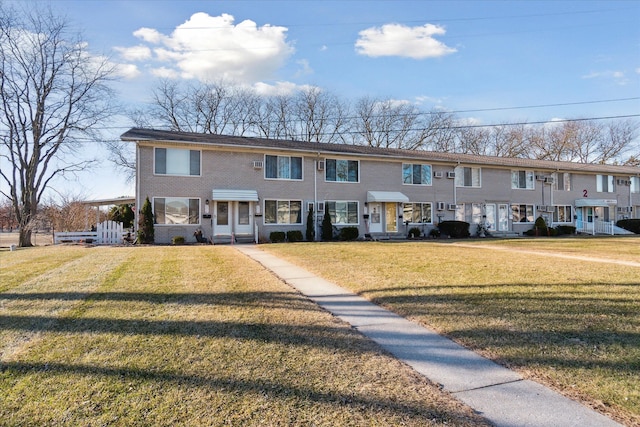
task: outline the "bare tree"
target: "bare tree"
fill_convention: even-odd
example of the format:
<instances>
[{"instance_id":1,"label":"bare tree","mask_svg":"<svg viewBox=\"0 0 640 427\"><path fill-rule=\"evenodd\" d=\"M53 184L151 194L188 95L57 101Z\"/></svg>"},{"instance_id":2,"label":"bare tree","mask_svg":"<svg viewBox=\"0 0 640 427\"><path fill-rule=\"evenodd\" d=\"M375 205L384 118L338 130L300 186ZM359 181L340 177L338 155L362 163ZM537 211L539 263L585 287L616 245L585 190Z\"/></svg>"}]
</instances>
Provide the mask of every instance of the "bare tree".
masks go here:
<instances>
[{"instance_id":1,"label":"bare tree","mask_svg":"<svg viewBox=\"0 0 640 427\"><path fill-rule=\"evenodd\" d=\"M82 138L92 137L94 128L112 113L109 102L113 98L106 84L114 70L106 58L97 58L89 55L86 44L70 32L65 20L57 17L49 10L11 9L0 3L0 148L0 160L3 164L0 176L8 186L8 191L1 193L11 200L20 229L19 246L31 246L32 222L35 218L41 197L54 178L85 169L90 162L76 157Z\"/></svg>"},{"instance_id":2,"label":"bare tree","mask_svg":"<svg viewBox=\"0 0 640 427\"><path fill-rule=\"evenodd\" d=\"M383 100L366 97L363 97L356 102L352 127L357 143L374 147L408 149L415 149L421 146L424 140L418 121L421 113L414 105L389 99Z\"/></svg>"},{"instance_id":3,"label":"bare tree","mask_svg":"<svg viewBox=\"0 0 640 427\"><path fill-rule=\"evenodd\" d=\"M317 87L311 87L300 91L296 93L292 107L292 118L298 130L296 139L299 139L303 141L333 143L344 142L343 137L347 124L347 114L348 108L334 95Z\"/></svg>"}]
</instances>

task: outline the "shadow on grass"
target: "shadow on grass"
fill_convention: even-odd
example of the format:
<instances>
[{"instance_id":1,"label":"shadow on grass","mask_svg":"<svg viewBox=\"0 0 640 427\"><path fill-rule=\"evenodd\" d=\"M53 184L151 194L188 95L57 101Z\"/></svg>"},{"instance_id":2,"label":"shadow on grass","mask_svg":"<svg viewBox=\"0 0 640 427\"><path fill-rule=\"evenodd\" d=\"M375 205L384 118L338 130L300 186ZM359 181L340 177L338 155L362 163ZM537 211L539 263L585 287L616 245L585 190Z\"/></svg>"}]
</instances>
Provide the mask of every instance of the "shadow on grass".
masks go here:
<instances>
[{"instance_id":1,"label":"shadow on grass","mask_svg":"<svg viewBox=\"0 0 640 427\"><path fill-rule=\"evenodd\" d=\"M612 296L610 291L591 291L596 287L603 289L607 284L576 285L579 290L552 290L553 286L530 284L531 290L522 285L512 285L515 289L509 290L510 284L474 286L475 291L459 292L468 286L417 287L373 289L360 293L372 295L372 302L408 317L430 324L436 323L447 329L446 336L473 348L490 349L512 355L496 359L499 363L523 367L531 366L564 367L583 369L601 369L626 375L640 372L640 359L631 360L630 354L640 355L640 328L640 318L636 296L624 292L638 283L615 284L620 296ZM404 295L401 291L421 292L421 295ZM598 297L599 292L610 294Z\"/></svg>"},{"instance_id":2,"label":"shadow on grass","mask_svg":"<svg viewBox=\"0 0 640 427\"><path fill-rule=\"evenodd\" d=\"M335 327L291 324L211 321L190 321L100 318L78 317L63 317L0 315L0 330L32 332L51 332L75 334L88 333L107 333L127 335L172 336L186 336L220 338L225 338L310 346L311 347L352 350L356 348L366 348L364 337L347 327Z\"/></svg>"},{"instance_id":3,"label":"shadow on grass","mask_svg":"<svg viewBox=\"0 0 640 427\"><path fill-rule=\"evenodd\" d=\"M159 383L171 383L179 387L194 387L223 390L231 396L236 392L244 394L257 394L289 402L292 397L309 402L350 407L352 412L370 412L386 411L395 416L424 419L431 421L450 422L456 418L469 421L467 414L438 409L435 403L429 406L410 404L395 400L369 397L355 393L322 392L309 388L290 386L276 382L265 380L222 378L214 378L203 376L188 375L167 371L155 371L126 368L116 368L80 365L50 363L0 362L0 373L8 373L14 376L26 375L36 373L46 373L65 376L72 375L111 377L127 381L147 381ZM482 423L479 417L475 422Z\"/></svg>"},{"instance_id":4,"label":"shadow on grass","mask_svg":"<svg viewBox=\"0 0 640 427\"><path fill-rule=\"evenodd\" d=\"M3 300L10 301L46 301L50 300L71 301L105 301L128 302L143 302L155 304L213 305L228 306L258 306L268 308L281 308L303 310L321 310L310 304L301 304L302 300L298 294L293 292L241 292L219 293L169 293L165 292L153 293L119 292L89 292L85 293L79 292L42 292L40 293L0 293L0 304Z\"/></svg>"}]
</instances>

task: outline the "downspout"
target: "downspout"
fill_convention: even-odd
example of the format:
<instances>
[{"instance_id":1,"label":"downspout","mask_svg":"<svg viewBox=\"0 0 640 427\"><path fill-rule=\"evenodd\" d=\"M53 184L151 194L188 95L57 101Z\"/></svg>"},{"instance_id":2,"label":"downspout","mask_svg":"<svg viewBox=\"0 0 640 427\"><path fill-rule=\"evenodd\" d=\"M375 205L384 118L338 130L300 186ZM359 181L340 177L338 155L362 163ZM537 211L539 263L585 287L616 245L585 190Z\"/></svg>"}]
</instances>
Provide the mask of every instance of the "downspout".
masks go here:
<instances>
[{"instance_id":1,"label":"downspout","mask_svg":"<svg viewBox=\"0 0 640 427\"><path fill-rule=\"evenodd\" d=\"M135 198L134 219L135 217L134 226L134 235L137 236L139 225L139 210L141 209L140 194L140 150L139 143L136 143L136 160L135 183L136 181L135 188Z\"/></svg>"},{"instance_id":2,"label":"downspout","mask_svg":"<svg viewBox=\"0 0 640 427\"><path fill-rule=\"evenodd\" d=\"M319 242L318 223L318 219L317 221L318 216L317 209L318 204L317 201L317 179L318 165L320 157L320 153L318 151L314 166L314 199L313 212L313 216L312 220L314 221L314 240Z\"/></svg>"}]
</instances>

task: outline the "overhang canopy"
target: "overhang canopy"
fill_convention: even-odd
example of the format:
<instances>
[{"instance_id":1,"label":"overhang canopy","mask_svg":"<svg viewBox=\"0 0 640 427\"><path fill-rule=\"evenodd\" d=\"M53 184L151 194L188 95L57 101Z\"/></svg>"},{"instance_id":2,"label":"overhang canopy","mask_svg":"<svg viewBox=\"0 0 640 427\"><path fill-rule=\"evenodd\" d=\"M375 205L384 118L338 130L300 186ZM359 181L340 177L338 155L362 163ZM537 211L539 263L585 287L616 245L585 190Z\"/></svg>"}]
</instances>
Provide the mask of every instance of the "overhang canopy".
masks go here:
<instances>
[{"instance_id":1,"label":"overhang canopy","mask_svg":"<svg viewBox=\"0 0 640 427\"><path fill-rule=\"evenodd\" d=\"M576 199L575 204L576 207L606 207L617 204L617 201L612 199L589 199L585 198L583 199Z\"/></svg>"},{"instance_id":2,"label":"overhang canopy","mask_svg":"<svg viewBox=\"0 0 640 427\"><path fill-rule=\"evenodd\" d=\"M221 189L212 189L212 200L219 201L251 201L255 202L259 201L257 191L253 190L243 190Z\"/></svg>"},{"instance_id":3,"label":"overhang canopy","mask_svg":"<svg viewBox=\"0 0 640 427\"><path fill-rule=\"evenodd\" d=\"M405 203L409 201L409 198L401 192L377 191L367 191L367 202L392 202Z\"/></svg>"}]
</instances>

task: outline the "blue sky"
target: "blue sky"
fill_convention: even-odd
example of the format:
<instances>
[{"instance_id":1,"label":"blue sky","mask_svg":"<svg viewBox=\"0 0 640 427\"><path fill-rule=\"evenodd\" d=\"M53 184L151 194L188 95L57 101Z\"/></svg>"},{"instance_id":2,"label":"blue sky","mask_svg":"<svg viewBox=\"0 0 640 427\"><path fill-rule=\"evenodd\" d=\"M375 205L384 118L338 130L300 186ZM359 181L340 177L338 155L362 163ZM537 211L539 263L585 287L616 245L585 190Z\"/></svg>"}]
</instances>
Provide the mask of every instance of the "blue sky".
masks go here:
<instances>
[{"instance_id":1,"label":"blue sky","mask_svg":"<svg viewBox=\"0 0 640 427\"><path fill-rule=\"evenodd\" d=\"M459 117L483 124L523 121L545 121L560 118L584 118L639 114L640 106L640 1L347 1L160 1L54 0L49 3L56 13L64 14L82 32L92 53L109 55L120 67L122 79L116 86L121 101L126 104L147 103L154 83L161 77L183 80L233 80L264 92L288 90L307 85L317 86L351 101L363 96L395 99L414 103L427 111L437 107L456 112ZM72 184L89 199L133 194L133 187L123 184L106 162L97 171ZM116 137L127 128L112 130Z\"/></svg>"}]
</instances>

